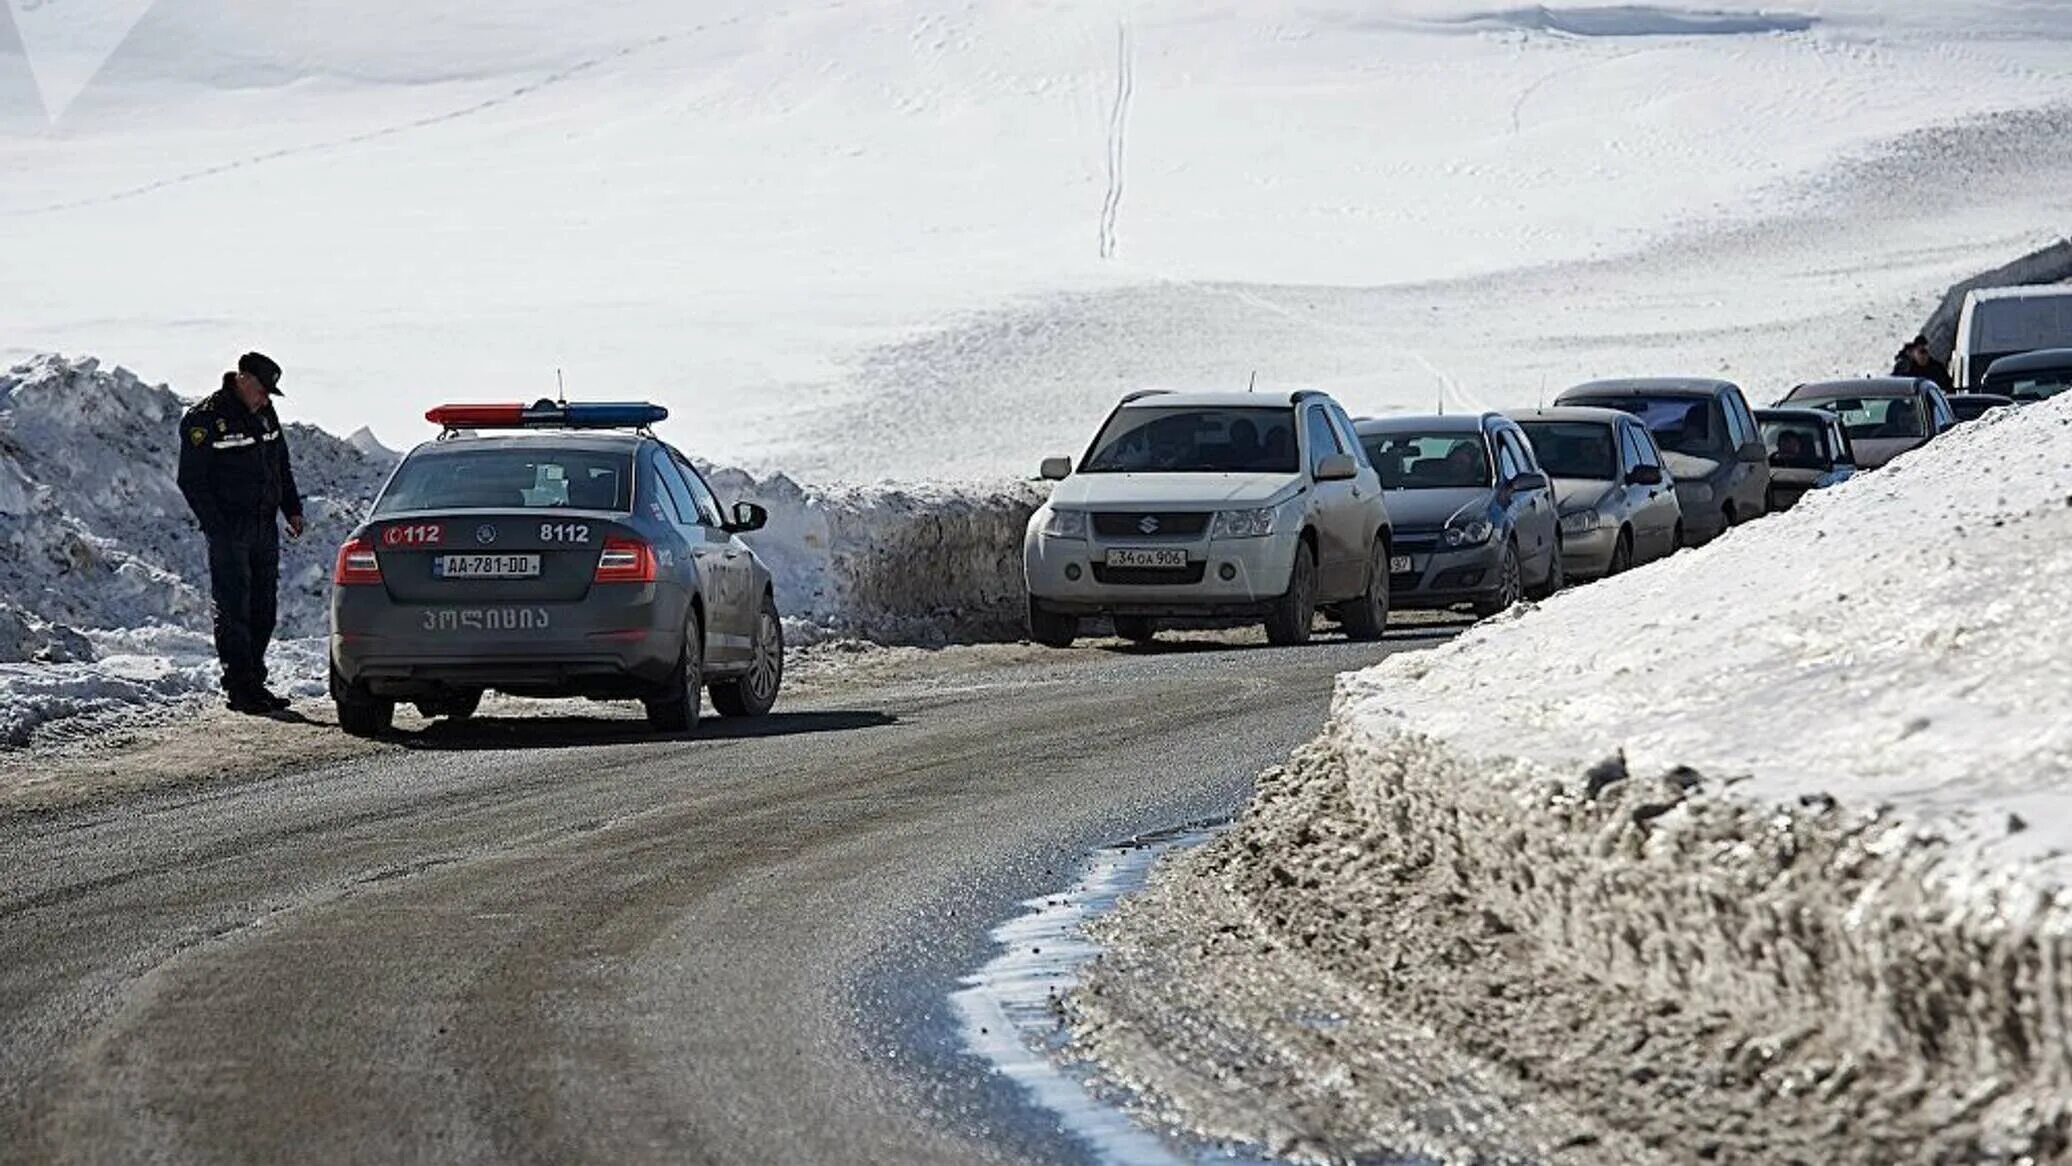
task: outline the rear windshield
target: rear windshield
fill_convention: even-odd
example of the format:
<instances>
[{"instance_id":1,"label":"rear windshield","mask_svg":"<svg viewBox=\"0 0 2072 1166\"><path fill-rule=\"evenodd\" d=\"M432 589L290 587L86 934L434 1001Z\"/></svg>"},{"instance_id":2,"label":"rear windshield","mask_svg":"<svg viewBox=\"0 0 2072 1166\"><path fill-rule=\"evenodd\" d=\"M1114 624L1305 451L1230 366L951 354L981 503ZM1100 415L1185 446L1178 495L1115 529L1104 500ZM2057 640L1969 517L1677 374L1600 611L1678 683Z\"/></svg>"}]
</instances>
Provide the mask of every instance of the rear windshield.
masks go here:
<instances>
[{"instance_id":1,"label":"rear windshield","mask_svg":"<svg viewBox=\"0 0 2072 1166\"><path fill-rule=\"evenodd\" d=\"M1917 399L1910 397L1864 397L1805 401L1806 405L1837 414L1850 441L1909 439L1927 436L1924 417Z\"/></svg>"},{"instance_id":2,"label":"rear windshield","mask_svg":"<svg viewBox=\"0 0 2072 1166\"><path fill-rule=\"evenodd\" d=\"M1586 405L1615 409L1640 418L1651 431L1661 451L1699 457L1718 458L1728 451L1724 417L1715 398L1621 396L1598 399L1563 397L1562 404Z\"/></svg>"},{"instance_id":3,"label":"rear windshield","mask_svg":"<svg viewBox=\"0 0 2072 1166\"><path fill-rule=\"evenodd\" d=\"M2028 403L2048 399L2072 389L2072 368L2015 374L2004 374L1987 379L1986 387L1990 392L2011 397L2018 401Z\"/></svg>"},{"instance_id":4,"label":"rear windshield","mask_svg":"<svg viewBox=\"0 0 2072 1166\"><path fill-rule=\"evenodd\" d=\"M1119 409L1097 437L1080 473L1156 472L1254 472L1295 473L1298 466L1293 410L1287 407L1235 408L1137 407Z\"/></svg>"},{"instance_id":5,"label":"rear windshield","mask_svg":"<svg viewBox=\"0 0 2072 1166\"><path fill-rule=\"evenodd\" d=\"M1607 481L1617 478L1613 428L1609 425L1590 422L1520 422L1543 469L1552 477Z\"/></svg>"},{"instance_id":6,"label":"rear windshield","mask_svg":"<svg viewBox=\"0 0 2072 1166\"><path fill-rule=\"evenodd\" d=\"M1771 464L1783 468L1826 469L1834 459L1826 441L1826 425L1796 420L1767 420L1759 418L1763 441L1769 451Z\"/></svg>"},{"instance_id":7,"label":"rear windshield","mask_svg":"<svg viewBox=\"0 0 2072 1166\"><path fill-rule=\"evenodd\" d=\"M2058 295L2038 295L1978 301L1973 304L1968 350L1977 359L1984 354L2025 352L2062 346L2072 346L2072 293Z\"/></svg>"},{"instance_id":8,"label":"rear windshield","mask_svg":"<svg viewBox=\"0 0 2072 1166\"><path fill-rule=\"evenodd\" d=\"M1407 490L1487 487L1494 483L1486 442L1480 433L1411 433L1363 434L1360 439L1387 490Z\"/></svg>"},{"instance_id":9,"label":"rear windshield","mask_svg":"<svg viewBox=\"0 0 2072 1166\"><path fill-rule=\"evenodd\" d=\"M376 515L451 509L573 509L630 512L632 459L629 451L505 448L466 451L441 451L410 457L400 468L374 508Z\"/></svg>"}]
</instances>

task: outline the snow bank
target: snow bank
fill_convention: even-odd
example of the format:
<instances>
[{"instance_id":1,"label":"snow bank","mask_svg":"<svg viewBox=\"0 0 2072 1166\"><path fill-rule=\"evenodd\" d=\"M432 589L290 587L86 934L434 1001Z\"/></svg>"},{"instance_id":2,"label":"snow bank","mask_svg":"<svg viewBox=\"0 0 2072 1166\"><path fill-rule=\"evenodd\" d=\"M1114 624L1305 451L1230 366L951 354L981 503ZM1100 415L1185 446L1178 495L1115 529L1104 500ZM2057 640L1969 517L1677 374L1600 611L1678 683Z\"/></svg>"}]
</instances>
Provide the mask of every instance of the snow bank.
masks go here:
<instances>
[{"instance_id":1,"label":"snow bank","mask_svg":"<svg viewBox=\"0 0 2072 1166\"><path fill-rule=\"evenodd\" d=\"M1263 1138L1275 1121L1340 1152L1382 1144L1493 1148L1481 1135L1404 1114L1400 1081L1362 1075L1385 1041L1360 1024L1326 1042L1265 1010L1243 1011L1248 979L1421 1023L1483 1064L1502 1094L1576 1112L1593 1136L1636 1139L1638 1160L2007 1160L2065 1152L2072 1129L2072 782L2072 607L2072 399L2005 413L1705 548L1484 625L1442 649L1398 656L1341 682L1327 734L1285 774L1270 775L1237 831L1176 869L1116 926L1119 958L1082 996L1082 1039L1122 1075L1195 1118L1237 1104L1213 1120ZM1220 1070L1236 1082L1290 1058L1314 1061L1315 1082L1281 1089L1269 1114L1202 1080ZM1219 1048L1255 1051L1215 1065L1163 1038L1218 1008L1252 1019ZM1583 1151L1528 1138L1530 1152L1556 1160L1626 1160L1626 1152ZM1175 976L1200 1010L1172 1016Z\"/></svg>"}]
</instances>

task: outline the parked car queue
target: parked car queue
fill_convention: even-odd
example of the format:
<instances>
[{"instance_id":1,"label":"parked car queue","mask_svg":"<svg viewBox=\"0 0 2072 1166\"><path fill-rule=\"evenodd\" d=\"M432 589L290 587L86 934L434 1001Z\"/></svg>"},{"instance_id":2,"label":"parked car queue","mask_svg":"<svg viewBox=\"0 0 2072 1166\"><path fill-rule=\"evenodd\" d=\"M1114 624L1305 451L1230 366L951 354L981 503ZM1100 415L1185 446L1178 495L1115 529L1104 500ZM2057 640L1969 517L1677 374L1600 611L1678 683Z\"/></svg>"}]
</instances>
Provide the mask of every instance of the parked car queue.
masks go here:
<instances>
[{"instance_id":1,"label":"parked car queue","mask_svg":"<svg viewBox=\"0 0 2072 1166\"><path fill-rule=\"evenodd\" d=\"M1124 398L1083 457L1046 459L1041 472L1059 486L1029 523L1023 549L1031 639L1057 648L1072 645L1092 619L1107 619L1121 638L1148 643L1164 626L1262 622L1272 644L1304 643L1320 611L1357 639L1379 638L1393 609L1464 610L1483 618L1575 583L1608 577L1710 541L1739 525L1879 467L1995 407L2012 407L2072 387L2072 349L2001 358L1983 379L2027 393L1949 394L1929 378L1879 377L1800 384L1769 409L1754 409L1732 381L1695 378L1643 378L1589 382L1560 393L1551 407L1517 411L1353 419L1327 394L1139 392Z\"/></svg>"}]
</instances>

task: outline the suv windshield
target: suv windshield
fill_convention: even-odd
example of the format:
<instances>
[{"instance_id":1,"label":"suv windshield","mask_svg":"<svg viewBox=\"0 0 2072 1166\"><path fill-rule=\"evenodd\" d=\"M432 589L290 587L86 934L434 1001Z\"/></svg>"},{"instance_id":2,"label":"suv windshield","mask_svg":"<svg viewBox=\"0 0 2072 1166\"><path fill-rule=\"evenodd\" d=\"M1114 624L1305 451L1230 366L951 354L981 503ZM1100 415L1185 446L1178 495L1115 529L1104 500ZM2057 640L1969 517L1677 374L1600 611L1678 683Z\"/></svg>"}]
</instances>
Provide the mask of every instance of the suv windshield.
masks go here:
<instances>
[{"instance_id":1,"label":"suv windshield","mask_svg":"<svg viewBox=\"0 0 2072 1166\"><path fill-rule=\"evenodd\" d=\"M1520 422L1542 467L1550 477L1605 481L1617 478L1613 428L1609 425L1591 422Z\"/></svg>"},{"instance_id":2,"label":"suv windshield","mask_svg":"<svg viewBox=\"0 0 2072 1166\"><path fill-rule=\"evenodd\" d=\"M1927 435L1921 409L1917 400L1911 397L1865 397L1861 398L1838 398L1806 402L1811 406L1836 414L1841 421L1845 432L1852 441L1920 438Z\"/></svg>"},{"instance_id":3,"label":"suv windshield","mask_svg":"<svg viewBox=\"0 0 2072 1166\"><path fill-rule=\"evenodd\" d=\"M1362 434L1360 439L1381 478L1385 490L1408 490L1489 487L1494 483L1486 443L1479 432L1402 433Z\"/></svg>"},{"instance_id":4,"label":"suv windshield","mask_svg":"<svg viewBox=\"0 0 2072 1166\"><path fill-rule=\"evenodd\" d=\"M1621 396L1598 399L1564 398L1560 403L1566 405L1583 405L1615 409L1640 418L1649 428L1662 452L1717 459L1728 454L1725 422L1716 399L1675 396L1653 397Z\"/></svg>"},{"instance_id":5,"label":"suv windshield","mask_svg":"<svg viewBox=\"0 0 2072 1166\"><path fill-rule=\"evenodd\" d=\"M1085 473L1164 472L1250 472L1295 473L1298 466L1294 411L1287 406L1218 408L1134 406L1119 409L1100 433L1079 472Z\"/></svg>"},{"instance_id":6,"label":"suv windshield","mask_svg":"<svg viewBox=\"0 0 2072 1166\"><path fill-rule=\"evenodd\" d=\"M626 512L630 510L631 452L600 450L524 449L505 447L468 451L438 451L411 457L402 465L374 508L376 515L447 509L528 509L561 508Z\"/></svg>"}]
</instances>

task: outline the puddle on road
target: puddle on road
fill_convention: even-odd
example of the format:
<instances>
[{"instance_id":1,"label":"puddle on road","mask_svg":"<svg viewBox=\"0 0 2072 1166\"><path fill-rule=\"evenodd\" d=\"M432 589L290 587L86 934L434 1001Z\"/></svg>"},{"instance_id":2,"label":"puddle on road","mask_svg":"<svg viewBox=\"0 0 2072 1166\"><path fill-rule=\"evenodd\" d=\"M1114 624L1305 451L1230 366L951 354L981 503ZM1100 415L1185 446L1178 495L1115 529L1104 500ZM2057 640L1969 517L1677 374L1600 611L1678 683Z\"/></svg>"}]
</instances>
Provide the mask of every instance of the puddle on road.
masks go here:
<instances>
[{"instance_id":1,"label":"puddle on road","mask_svg":"<svg viewBox=\"0 0 2072 1166\"><path fill-rule=\"evenodd\" d=\"M1063 1048L1067 1036L1053 1003L1077 984L1079 970L1100 951L1084 934L1085 924L1113 909L1121 897L1143 886L1156 861L1170 852L1201 844L1226 829L1228 825L1196 825L1098 850L1086 861L1077 879L1062 891L1023 902L1024 911L991 932L1000 954L961 981L965 986L951 996L965 1046L990 1061L999 1074L1020 1084L1040 1107L1058 1116L1065 1130L1088 1146L1095 1160L1115 1166L1195 1166L1200 1163L1266 1166L1272 1159L1250 1157L1226 1147L1190 1146L1163 1138L1093 1092L1086 1068L1061 1064L1053 1055Z\"/></svg>"}]
</instances>

